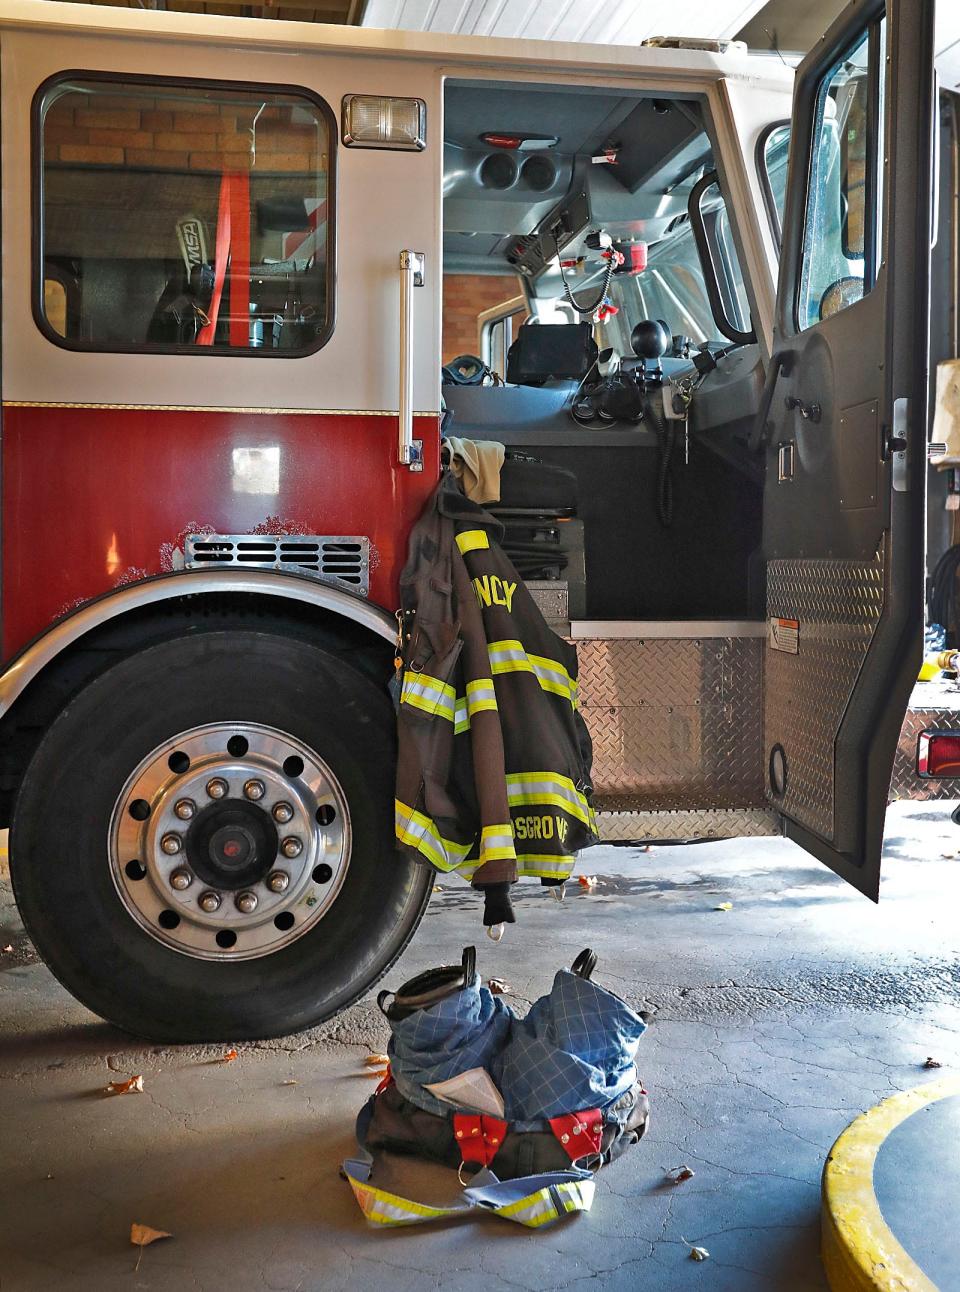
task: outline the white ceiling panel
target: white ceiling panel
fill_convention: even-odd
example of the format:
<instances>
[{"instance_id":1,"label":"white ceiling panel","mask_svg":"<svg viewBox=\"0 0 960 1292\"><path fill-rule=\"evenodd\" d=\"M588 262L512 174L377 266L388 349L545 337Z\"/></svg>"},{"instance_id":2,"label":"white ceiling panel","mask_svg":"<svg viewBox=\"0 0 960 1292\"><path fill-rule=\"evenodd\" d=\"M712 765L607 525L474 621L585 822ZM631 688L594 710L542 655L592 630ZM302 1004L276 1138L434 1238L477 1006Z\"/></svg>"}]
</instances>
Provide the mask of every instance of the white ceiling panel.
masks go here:
<instances>
[{"instance_id":1,"label":"white ceiling panel","mask_svg":"<svg viewBox=\"0 0 960 1292\"><path fill-rule=\"evenodd\" d=\"M363 20L363 26L468 35L634 45L651 36L689 36L705 38L731 38L764 6L765 0L674 0L667 6L648 0L607 0L602 5L595 0L368 0Z\"/></svg>"}]
</instances>

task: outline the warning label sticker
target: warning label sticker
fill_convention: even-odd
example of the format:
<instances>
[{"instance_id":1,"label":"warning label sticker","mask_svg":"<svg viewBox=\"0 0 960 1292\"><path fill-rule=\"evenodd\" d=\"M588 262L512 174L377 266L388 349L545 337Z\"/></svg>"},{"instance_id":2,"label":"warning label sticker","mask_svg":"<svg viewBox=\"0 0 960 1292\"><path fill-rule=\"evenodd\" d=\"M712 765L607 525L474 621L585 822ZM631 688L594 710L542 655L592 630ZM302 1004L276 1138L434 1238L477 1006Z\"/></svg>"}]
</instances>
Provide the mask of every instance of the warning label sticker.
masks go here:
<instances>
[{"instance_id":1,"label":"warning label sticker","mask_svg":"<svg viewBox=\"0 0 960 1292\"><path fill-rule=\"evenodd\" d=\"M769 621L769 634L768 643L771 649L793 654L799 654L799 621L794 619L771 617Z\"/></svg>"}]
</instances>

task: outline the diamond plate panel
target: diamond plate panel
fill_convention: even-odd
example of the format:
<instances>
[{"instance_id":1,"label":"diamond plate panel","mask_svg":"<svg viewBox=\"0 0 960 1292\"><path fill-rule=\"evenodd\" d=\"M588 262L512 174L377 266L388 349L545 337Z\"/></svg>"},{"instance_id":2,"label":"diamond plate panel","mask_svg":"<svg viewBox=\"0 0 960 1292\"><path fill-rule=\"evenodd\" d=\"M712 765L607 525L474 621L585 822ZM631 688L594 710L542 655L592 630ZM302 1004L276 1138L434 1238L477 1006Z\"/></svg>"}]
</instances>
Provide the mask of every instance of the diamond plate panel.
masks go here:
<instances>
[{"instance_id":1,"label":"diamond plate panel","mask_svg":"<svg viewBox=\"0 0 960 1292\"><path fill-rule=\"evenodd\" d=\"M779 817L773 810L754 808L740 810L599 812L597 818L601 841L616 842L664 840L720 839L750 836L767 836L780 834Z\"/></svg>"},{"instance_id":2,"label":"diamond plate panel","mask_svg":"<svg viewBox=\"0 0 960 1292\"><path fill-rule=\"evenodd\" d=\"M582 712L594 742L593 781L598 812L713 811L765 807L760 682L763 642L755 638L647 639L577 641Z\"/></svg>"},{"instance_id":3,"label":"diamond plate panel","mask_svg":"<svg viewBox=\"0 0 960 1292\"><path fill-rule=\"evenodd\" d=\"M764 741L766 751L779 742L786 752L789 773L786 793L776 804L790 817L830 842L834 837L834 745L840 723L871 641L883 606L883 552L869 562L824 559L775 560L767 564L767 615L800 620L799 652L796 656L766 648L764 664Z\"/></svg>"}]
</instances>

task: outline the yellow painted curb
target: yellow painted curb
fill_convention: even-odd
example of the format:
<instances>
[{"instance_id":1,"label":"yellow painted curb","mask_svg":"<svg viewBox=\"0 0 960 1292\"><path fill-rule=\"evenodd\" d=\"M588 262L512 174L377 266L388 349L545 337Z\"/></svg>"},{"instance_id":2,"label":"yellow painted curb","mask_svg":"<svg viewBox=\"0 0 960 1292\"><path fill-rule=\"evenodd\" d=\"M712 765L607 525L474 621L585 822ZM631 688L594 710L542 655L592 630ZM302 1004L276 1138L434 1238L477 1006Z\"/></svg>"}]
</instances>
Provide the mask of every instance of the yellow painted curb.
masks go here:
<instances>
[{"instance_id":1,"label":"yellow painted curb","mask_svg":"<svg viewBox=\"0 0 960 1292\"><path fill-rule=\"evenodd\" d=\"M892 1096L859 1116L839 1137L827 1158L822 1180L821 1253L831 1292L938 1292L937 1288L909 1256L884 1221L873 1187L874 1164L883 1142L896 1127L924 1106L960 1093L960 1076L949 1075Z\"/></svg>"}]
</instances>

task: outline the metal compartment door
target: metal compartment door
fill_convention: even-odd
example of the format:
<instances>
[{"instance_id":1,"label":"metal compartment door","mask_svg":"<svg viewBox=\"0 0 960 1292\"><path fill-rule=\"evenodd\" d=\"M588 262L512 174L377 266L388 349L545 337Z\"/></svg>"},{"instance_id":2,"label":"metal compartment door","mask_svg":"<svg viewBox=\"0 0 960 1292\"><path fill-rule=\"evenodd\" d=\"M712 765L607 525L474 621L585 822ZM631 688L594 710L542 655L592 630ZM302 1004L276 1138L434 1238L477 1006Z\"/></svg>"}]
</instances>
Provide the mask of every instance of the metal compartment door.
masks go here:
<instances>
[{"instance_id":1,"label":"metal compartment door","mask_svg":"<svg viewBox=\"0 0 960 1292\"><path fill-rule=\"evenodd\" d=\"M933 0L852 3L800 67L795 96L774 349L759 427L766 451L764 530L769 636L764 655L764 737L770 799L784 818L786 833L871 898L877 899L886 798L897 738L921 655L923 614L924 506L933 103Z\"/></svg>"}]
</instances>

